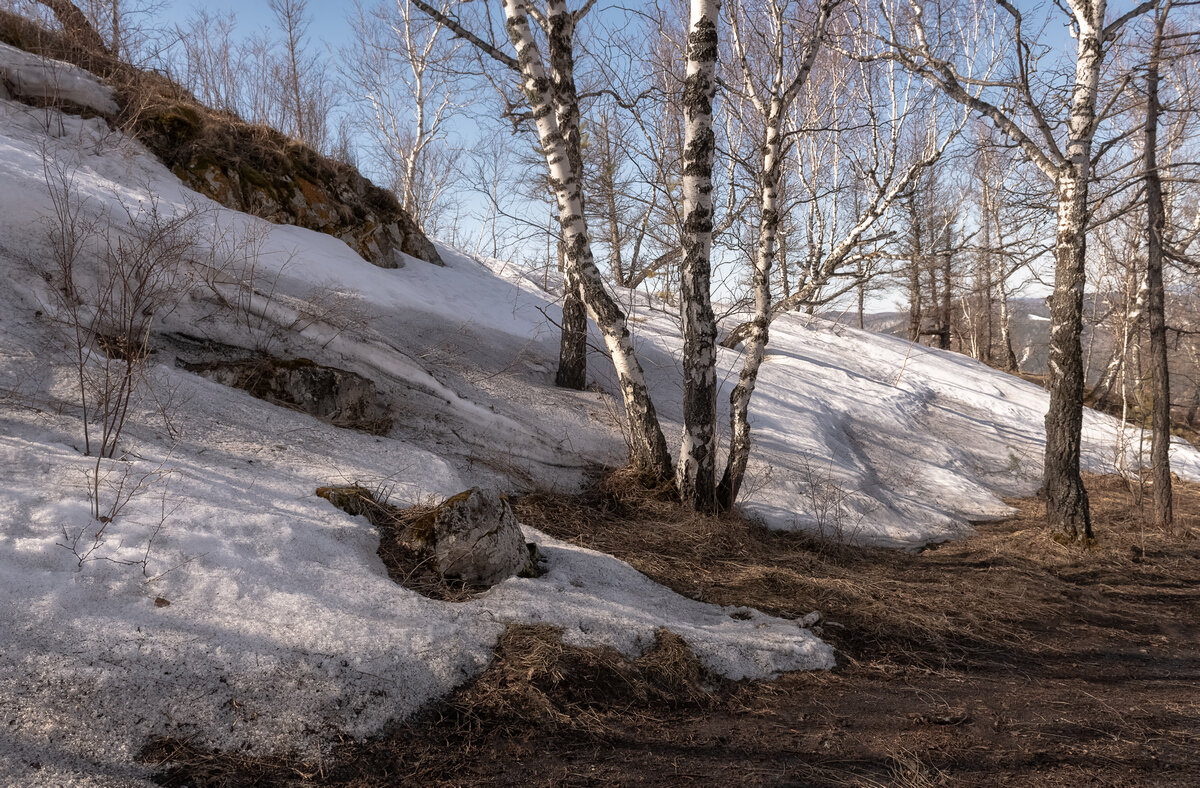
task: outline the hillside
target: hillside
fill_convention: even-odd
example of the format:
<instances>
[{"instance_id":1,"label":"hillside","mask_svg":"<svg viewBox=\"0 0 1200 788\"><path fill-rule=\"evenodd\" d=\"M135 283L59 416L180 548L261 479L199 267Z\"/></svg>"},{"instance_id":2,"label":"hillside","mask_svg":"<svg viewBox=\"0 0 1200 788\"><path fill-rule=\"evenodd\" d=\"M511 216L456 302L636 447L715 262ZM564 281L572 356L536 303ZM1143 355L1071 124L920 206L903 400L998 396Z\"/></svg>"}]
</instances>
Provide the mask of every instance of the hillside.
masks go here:
<instances>
[{"instance_id":1,"label":"hillside","mask_svg":"<svg viewBox=\"0 0 1200 788\"><path fill-rule=\"evenodd\" d=\"M510 492L575 491L596 468L618 468L624 455L611 370L598 352L589 359L594 387L582 393L554 388L556 281L500 260L476 260L440 245L440 267L402 254L399 268L375 267L338 237L233 211L189 189L153 155L103 120L0 98L0 327L0 454L8 476L0 497L0 706L5 716L0 774L6 784L128 785L147 779L150 768L133 757L150 737L170 735L208 747L253 752L315 752L335 736L368 737L481 673L508 624L554 624L570 646L608 646L631 658L650 650L665 630L680 637L708 672L737 681L834 666L834 650L793 618L688 599L611 556L526 528L548 561L545 576L512 579L467 602L434 601L393 583L378 555L379 535L365 518L346 515L315 494L325 484L361 484L404 506L430 503L478 484ZM1046 393L962 356L791 314L776 322L753 408L755 447L742 508L774 530L800 530L858 545L911 549L971 535L972 524L1012 514L1002 497L1031 494L1039 482ZM132 397L116 460L84 457L70 314L104 289L114 256L162 248L166 237L175 256L155 262L170 273L143 347L109 349L93 368L148 352L147 376ZM379 410L372 430L351 429L252 396L187 368L265 360L327 367L371 381ZM680 434L677 316L637 294L622 293L667 434ZM1084 457L1089 471L1105 473L1138 442L1111 417L1086 413ZM68 228L77 233L79 290L66 293L56 255ZM55 79L68 77L85 103L108 93L91 75L55 62ZM95 538L87 473L104 471L92 496L122 502ZM1180 442L1173 465L1183 479L1200 480L1200 452ZM739 357L722 349L723 402Z\"/></svg>"}]
</instances>

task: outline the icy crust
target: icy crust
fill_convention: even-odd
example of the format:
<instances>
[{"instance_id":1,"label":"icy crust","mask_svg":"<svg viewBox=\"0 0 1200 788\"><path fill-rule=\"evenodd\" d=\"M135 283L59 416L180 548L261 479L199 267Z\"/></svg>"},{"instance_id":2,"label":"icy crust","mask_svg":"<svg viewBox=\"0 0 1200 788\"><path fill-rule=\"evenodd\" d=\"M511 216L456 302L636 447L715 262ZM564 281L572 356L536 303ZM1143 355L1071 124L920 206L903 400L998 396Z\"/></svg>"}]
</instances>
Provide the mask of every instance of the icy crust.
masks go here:
<instances>
[{"instance_id":1,"label":"icy crust","mask_svg":"<svg viewBox=\"0 0 1200 788\"><path fill-rule=\"evenodd\" d=\"M115 115L119 109L114 99L113 90L90 73L71 64L33 54L0 42L0 98L7 98L3 93L6 82L17 96L53 102L64 102L91 109L105 115Z\"/></svg>"}]
</instances>

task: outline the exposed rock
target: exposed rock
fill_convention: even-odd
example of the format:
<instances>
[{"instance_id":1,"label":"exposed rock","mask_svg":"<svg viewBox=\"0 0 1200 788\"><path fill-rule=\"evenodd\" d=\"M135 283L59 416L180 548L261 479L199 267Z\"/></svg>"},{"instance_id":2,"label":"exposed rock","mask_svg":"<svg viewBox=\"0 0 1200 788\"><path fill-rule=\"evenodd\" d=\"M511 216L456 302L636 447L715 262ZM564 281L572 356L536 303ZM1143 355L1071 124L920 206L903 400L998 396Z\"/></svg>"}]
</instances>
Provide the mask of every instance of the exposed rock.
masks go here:
<instances>
[{"instance_id":1,"label":"exposed rock","mask_svg":"<svg viewBox=\"0 0 1200 788\"><path fill-rule=\"evenodd\" d=\"M297 409L336 426L360 430L373 434L386 434L392 423L387 407L372 381L356 373L341 369L319 365L308 359L285 360L269 358L246 361L228 362L223 361L190 363L179 361L181 367L220 383L242 389L254 396L274 404Z\"/></svg>"},{"instance_id":2,"label":"exposed rock","mask_svg":"<svg viewBox=\"0 0 1200 788\"><path fill-rule=\"evenodd\" d=\"M172 165L173 171L192 188L228 207L255 215L276 223L293 224L337 236L365 259L380 267L395 268L401 264L398 251L441 266L442 262L434 246L399 205L391 194L375 186L351 168L343 166L330 166L323 172L313 172L302 159L316 155L293 144L278 156L279 162L265 171L244 160L214 161L201 152ZM179 125L179 112L163 116L162 123Z\"/></svg>"},{"instance_id":3,"label":"exposed rock","mask_svg":"<svg viewBox=\"0 0 1200 788\"><path fill-rule=\"evenodd\" d=\"M495 491L473 488L448 499L434 510L412 524L407 533L408 543L428 551L441 575L475 585L490 586L515 575L531 576L537 573L535 553L527 547L523 534L506 497Z\"/></svg>"},{"instance_id":4,"label":"exposed rock","mask_svg":"<svg viewBox=\"0 0 1200 788\"><path fill-rule=\"evenodd\" d=\"M300 226L339 237L370 263L390 269L401 265L400 252L437 265L444 265L436 249L392 193L374 185L351 165L331 159L271 128L248 124L234 114L205 107L184 88L162 74L127 64L108 54L0 8L0 45L16 47L3 58L13 64L0 74L0 92L39 106L50 104L62 110L87 115L98 114L134 135L187 185L227 207L256 215L273 222Z\"/></svg>"},{"instance_id":5,"label":"exposed rock","mask_svg":"<svg viewBox=\"0 0 1200 788\"><path fill-rule=\"evenodd\" d=\"M526 543L505 497L495 492L473 489L455 496L431 510L399 509L360 484L319 487L315 494L352 516L364 516L378 531L380 538L378 553L394 582L425 596L443 601L462 602L512 575L533 576L541 574L540 565L545 562L535 543Z\"/></svg>"}]
</instances>

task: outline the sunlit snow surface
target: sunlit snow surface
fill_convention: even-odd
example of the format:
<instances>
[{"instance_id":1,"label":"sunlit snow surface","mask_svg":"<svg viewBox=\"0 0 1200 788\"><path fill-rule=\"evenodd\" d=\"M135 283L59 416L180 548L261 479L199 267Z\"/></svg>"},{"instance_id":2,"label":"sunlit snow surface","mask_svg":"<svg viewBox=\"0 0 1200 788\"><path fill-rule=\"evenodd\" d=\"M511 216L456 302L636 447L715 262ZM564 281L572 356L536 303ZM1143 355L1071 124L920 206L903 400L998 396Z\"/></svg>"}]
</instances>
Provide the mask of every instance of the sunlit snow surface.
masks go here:
<instances>
[{"instance_id":1,"label":"sunlit snow surface","mask_svg":"<svg viewBox=\"0 0 1200 788\"><path fill-rule=\"evenodd\" d=\"M388 492L400 505L439 498L476 484L496 484L509 491L541 485L575 488L590 464L619 462L624 444L601 394L558 391L551 386L554 308L546 295L516 287L479 264L448 252L448 269L413 261L403 270L384 271L365 263L337 239L228 212L188 191L152 158L103 124L0 101L0 386L0 659L0 784L124 785L142 782L150 769L134 757L151 735L174 735L214 747L308 753L336 733L364 737L449 691L486 667L497 637L509 622L553 623L572 644L612 646L632 656L650 647L660 626L680 634L710 669L738 680L833 665L832 649L792 621L704 604L677 595L609 556L526 531L547 558L547 575L510 581L463 605L431 601L393 583L376 554L378 536L364 519L347 516L313 494L320 485L357 482ZM172 349L180 340L162 339L151 370L153 396L136 403L121 444L127 462L105 462L108 484L146 482L82 567L66 545L90 520L82 442L68 349L51 287L44 159L67 174L90 215L120 227L155 195L162 210L204 209L197 221L199 247L260 243L256 285L268 293L236 321L199 282L155 328L354 369L373 378L392 404L397 427L383 439L333 427L175 368ZM59 64L53 70L85 93L90 79Z\"/></svg>"},{"instance_id":2,"label":"sunlit snow surface","mask_svg":"<svg viewBox=\"0 0 1200 788\"><path fill-rule=\"evenodd\" d=\"M378 536L365 520L347 516L313 494L320 485L356 482L388 492L398 504L425 502L482 483L513 491L538 486L575 489L590 466L618 466L624 454L611 367L599 352L590 355L592 391L567 393L552 386L557 343L554 275L494 261L480 263L444 248L445 269L412 260L398 271L371 267L335 238L230 212L190 192L146 153L103 125L0 100L0 421L0 770L0 784L136 784L148 771L132 759L149 735L173 735L211 746L309 753L335 731L365 737L466 680L486 666L497 636L508 622L545 622L563 627L567 642L642 652L662 625L682 635L709 668L736 679L831 666L832 650L794 622L693 602L656 585L620 561L527 531L550 561L547 576L509 581L463 605L430 601L392 583L377 556ZM777 528L809 528L863 543L911 547L969 532L968 521L1003 516L1002 495L1032 492L1039 474L1046 395L1036 387L958 356L793 315L777 320L753 408L755 448L744 496L746 508ZM137 402L122 444L130 461L110 464L110 482L157 473L106 532L103 544L83 568L62 544L91 523L67 342L54 324L55 300L43 274L49 267L43 151L51 164L66 167L91 214L120 223L152 193L170 211L201 205L198 246L256 245L255 282L264 294L236 321L200 283L156 328L316 361L369 375L392 404L396 427L383 439L335 428L175 368L173 342L161 337L151 373L154 394ZM670 310L623 292L659 412L672 443L680 433L679 329ZM1118 434L1114 420L1088 412L1085 440L1089 468L1111 470ZM1198 453L1181 445L1173 457L1181 476L1200 477ZM721 350L725 395L740 363L737 353Z\"/></svg>"}]
</instances>

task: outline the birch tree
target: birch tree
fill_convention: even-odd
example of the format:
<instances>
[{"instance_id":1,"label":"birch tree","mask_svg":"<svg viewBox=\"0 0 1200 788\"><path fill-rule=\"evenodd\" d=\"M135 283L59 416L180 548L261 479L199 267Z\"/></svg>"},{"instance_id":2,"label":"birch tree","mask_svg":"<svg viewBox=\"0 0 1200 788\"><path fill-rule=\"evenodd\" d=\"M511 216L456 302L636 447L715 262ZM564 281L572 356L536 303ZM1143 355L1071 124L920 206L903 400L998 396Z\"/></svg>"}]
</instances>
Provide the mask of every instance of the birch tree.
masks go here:
<instances>
[{"instance_id":1,"label":"birch tree","mask_svg":"<svg viewBox=\"0 0 1200 788\"><path fill-rule=\"evenodd\" d=\"M460 43L451 40L443 25L415 13L409 0L395 0L371 9L358 8L350 21L355 33L351 43L342 50L342 72L364 106L368 120L359 125L372 144L374 164L388 176L404 209L428 233L435 233L447 208L448 187L452 182L456 152L450 145L451 127L464 102L453 94L465 88L441 64L456 56Z\"/></svg>"},{"instance_id":2,"label":"birch tree","mask_svg":"<svg viewBox=\"0 0 1200 788\"><path fill-rule=\"evenodd\" d=\"M771 301L767 323L790 311L826 303L858 288L860 266L879 256L878 246L892 234L881 226L895 202L909 193L920 175L939 160L964 127L964 118L945 118L943 108L916 89L896 66L873 68L856 56L845 61L855 76L837 84L846 85L839 101L829 101L828 85L816 86L805 92L802 111L793 120L792 137L799 128L823 129L830 141L798 156L796 188L803 193L808 212L807 249L789 295ZM721 345L732 349L746 340L755 329L753 320L738 325L721 340ZM904 142L914 125L921 125L924 143L912 152ZM849 45L858 50L862 42L853 41ZM857 192L844 184L857 183Z\"/></svg>"},{"instance_id":3,"label":"birch tree","mask_svg":"<svg viewBox=\"0 0 1200 788\"><path fill-rule=\"evenodd\" d=\"M681 274L681 308L683 339L683 392L684 426L675 479L681 500L702 512L715 509L716 399L716 323L711 302L711 255L713 223L712 178L715 137L713 130L713 103L716 92L716 72L720 0L691 0L685 81L682 100L685 123L683 166L683 264Z\"/></svg>"},{"instance_id":4,"label":"birch tree","mask_svg":"<svg viewBox=\"0 0 1200 788\"><path fill-rule=\"evenodd\" d=\"M766 9L769 19L768 74L757 73L751 66L743 21L747 4L741 0L730 0L730 31L741 76L740 89L762 119L761 156L758 173L759 228L753 273L754 313L747 339L742 369L737 383L730 395L731 444L717 497L723 508L730 508L737 497L744 477L751 447L749 417L749 406L769 338L769 327L772 303L771 278L777 251L780 216L779 191L785 149L784 123L791 104L804 86L817 56L825 29L837 0L821 0L810 29L801 34L799 52L795 62L790 62L790 45L795 42L796 29L791 22L792 4L786 0L771 0Z\"/></svg>"},{"instance_id":5,"label":"birch tree","mask_svg":"<svg viewBox=\"0 0 1200 788\"><path fill-rule=\"evenodd\" d=\"M1087 227L1092 214L1089 191L1094 158L1106 150L1092 150L1096 132L1109 106L1100 106L1102 65L1121 31L1130 20L1154 7L1157 1L1144 2L1109 22L1107 0L1066 0L1057 7L1064 12L1075 42L1073 78L1062 105L1066 112L1056 117L1057 101L1039 98L1038 52L1026 37L1022 12L1007 0L997 0L1009 24L994 40L1012 40L1012 71L1007 77L982 79L972 76L974 44L957 35L943 35L937 24L953 27L936 4L905 0L882 6L889 29L886 54L990 122L1013 143L1055 186L1057 222L1054 289L1051 299L1050 352L1050 406L1044 422L1047 435L1043 475L1047 522L1057 539L1070 543L1092 539L1090 512L1080 470L1084 378L1081 342L1085 277Z\"/></svg>"},{"instance_id":6,"label":"birch tree","mask_svg":"<svg viewBox=\"0 0 1200 788\"><path fill-rule=\"evenodd\" d=\"M556 197L563 241L568 287L576 290L588 313L601 332L619 379L630 441L630 463L636 469L658 480L671 477L672 461L646 383L644 373L634 349L625 313L607 291L594 259L583 204L581 153L570 148L578 143L578 135L570 136L572 118L578 124L578 102L572 74L562 72L567 64L565 55L545 60L534 34L528 0L502 0L506 34L516 54L515 58L424 0L412 0L414 5L474 46L479 52L516 74L537 131L538 141ZM575 26L592 6L588 4L578 11L570 11L563 0L548 0L544 12L539 12L539 23L552 51L570 54ZM559 121L565 118L568 129Z\"/></svg>"}]
</instances>

